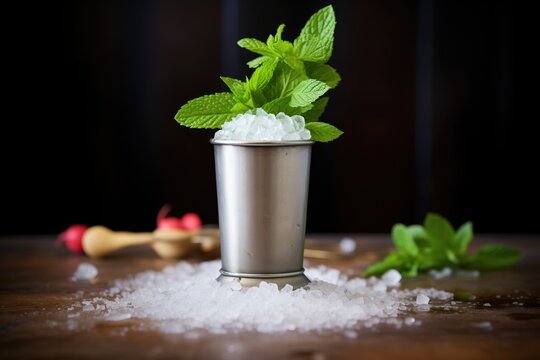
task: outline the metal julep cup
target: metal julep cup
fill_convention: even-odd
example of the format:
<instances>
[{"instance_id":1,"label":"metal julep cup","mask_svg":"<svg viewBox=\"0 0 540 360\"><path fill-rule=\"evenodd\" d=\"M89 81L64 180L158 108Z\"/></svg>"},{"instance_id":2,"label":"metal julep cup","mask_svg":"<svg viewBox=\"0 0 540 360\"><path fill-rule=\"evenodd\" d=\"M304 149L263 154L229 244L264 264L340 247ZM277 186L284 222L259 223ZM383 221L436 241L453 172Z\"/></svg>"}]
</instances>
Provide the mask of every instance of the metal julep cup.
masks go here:
<instances>
[{"instance_id":1,"label":"metal julep cup","mask_svg":"<svg viewBox=\"0 0 540 360\"><path fill-rule=\"evenodd\" d=\"M230 141L211 140L214 146L222 261L221 275L216 279L221 282L239 281L242 286L256 286L262 281L276 283L280 288L287 284L297 288L308 284L309 280L304 274L303 261L310 165L312 141L262 142Z\"/></svg>"}]
</instances>

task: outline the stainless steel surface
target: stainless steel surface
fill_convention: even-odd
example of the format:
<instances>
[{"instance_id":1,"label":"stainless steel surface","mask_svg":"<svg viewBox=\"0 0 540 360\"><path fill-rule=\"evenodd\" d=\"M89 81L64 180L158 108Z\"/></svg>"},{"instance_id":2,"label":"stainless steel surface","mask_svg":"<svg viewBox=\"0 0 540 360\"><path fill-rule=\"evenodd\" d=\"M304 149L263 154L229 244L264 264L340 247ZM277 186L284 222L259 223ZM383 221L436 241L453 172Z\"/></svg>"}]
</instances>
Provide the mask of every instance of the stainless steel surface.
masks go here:
<instances>
[{"instance_id":1,"label":"stainless steel surface","mask_svg":"<svg viewBox=\"0 0 540 360\"><path fill-rule=\"evenodd\" d=\"M221 248L222 269L226 273L242 274L247 278L257 278L257 274L274 274L275 278L287 273L302 273L311 150L312 141L254 143L214 141L215 156ZM291 274L291 279L300 276Z\"/></svg>"},{"instance_id":2,"label":"stainless steel surface","mask_svg":"<svg viewBox=\"0 0 540 360\"><path fill-rule=\"evenodd\" d=\"M232 282L237 280L243 287L247 287L258 286L262 282L273 283L277 284L278 288L282 288L288 284L292 286L295 289L306 286L310 283L309 279L302 273L301 274L292 276L285 277L265 278L243 277L235 277L223 274L218 277L217 281L224 283Z\"/></svg>"}]
</instances>

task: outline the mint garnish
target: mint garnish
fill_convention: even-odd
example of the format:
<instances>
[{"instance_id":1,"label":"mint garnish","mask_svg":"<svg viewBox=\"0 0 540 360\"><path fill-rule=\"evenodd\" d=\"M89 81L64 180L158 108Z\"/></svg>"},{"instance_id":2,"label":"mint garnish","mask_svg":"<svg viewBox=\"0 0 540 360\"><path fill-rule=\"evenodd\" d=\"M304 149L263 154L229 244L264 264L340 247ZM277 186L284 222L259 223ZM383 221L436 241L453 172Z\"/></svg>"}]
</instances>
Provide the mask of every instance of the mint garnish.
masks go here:
<instances>
[{"instance_id":1,"label":"mint garnish","mask_svg":"<svg viewBox=\"0 0 540 360\"><path fill-rule=\"evenodd\" d=\"M219 128L237 115L252 109L261 108L270 113L276 114L282 112L289 116L302 115L306 121L306 128L311 131L311 140L325 142L332 141L344 133L332 125L318 121L325 109L328 102L328 97L322 97L328 90L336 87L341 79L336 70L326 63L332 55L335 24L335 16L332 6L327 6L314 14L308 21L297 38L292 42L283 39L284 23L279 26L275 35L270 35L265 42L250 37L238 41L239 46L260 56L248 62L249 67L255 69L250 77L244 81L228 77L220 77L231 92L204 96L191 100L180 108L175 117L179 124L193 128Z\"/></svg>"},{"instance_id":2,"label":"mint garnish","mask_svg":"<svg viewBox=\"0 0 540 360\"><path fill-rule=\"evenodd\" d=\"M396 250L391 252L381 261L372 265L364 272L364 276L379 275L390 269L395 269L399 271L405 276L417 276L419 272L423 272L433 269L439 270L445 267L456 269L493 270L512 265L521 259L522 253L518 250L505 245L489 244L481 246L474 254L469 255L467 249L473 238L473 228L471 222L464 223L456 232L447 219L435 213L428 213L423 225L416 225L406 226L402 224L395 224L392 229L392 237Z\"/></svg>"}]
</instances>

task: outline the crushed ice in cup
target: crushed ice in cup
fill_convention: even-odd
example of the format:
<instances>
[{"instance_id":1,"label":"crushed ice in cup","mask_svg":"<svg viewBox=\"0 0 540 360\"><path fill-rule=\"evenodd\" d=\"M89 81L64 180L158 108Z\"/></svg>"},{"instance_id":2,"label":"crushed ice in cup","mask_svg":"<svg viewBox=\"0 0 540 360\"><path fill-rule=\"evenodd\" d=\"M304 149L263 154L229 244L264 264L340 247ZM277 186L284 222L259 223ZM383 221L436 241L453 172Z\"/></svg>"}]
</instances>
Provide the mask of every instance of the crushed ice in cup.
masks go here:
<instances>
[{"instance_id":1,"label":"crushed ice in cup","mask_svg":"<svg viewBox=\"0 0 540 360\"><path fill-rule=\"evenodd\" d=\"M192 337L200 333L222 334L231 332L254 331L264 333L324 331L339 331L348 337L355 337L357 329L384 324L398 326L411 325L410 312L418 311L417 303L427 304L430 298L443 303L452 300L452 293L433 289L401 289L387 285L400 285L395 270L387 272L382 278L349 278L341 271L323 266L306 268L306 275L313 281L304 288L295 289L288 285L279 290L276 284L263 282L257 287L240 288L236 282L222 284L215 280L221 265L220 260L191 265L187 262L182 262L159 271L147 271L123 280L116 280L112 287L87 299L81 299L68 310L68 318L72 321L79 321L80 327L88 326L88 319L99 322L128 320L136 323L139 330L148 329Z\"/></svg>"},{"instance_id":2,"label":"crushed ice in cup","mask_svg":"<svg viewBox=\"0 0 540 360\"><path fill-rule=\"evenodd\" d=\"M80 263L74 274L71 278L72 281L85 280L90 280L96 277L98 273L98 272L97 268L93 265L88 263L82 262L84 263Z\"/></svg>"},{"instance_id":3,"label":"crushed ice in cup","mask_svg":"<svg viewBox=\"0 0 540 360\"><path fill-rule=\"evenodd\" d=\"M259 108L255 110L250 110L243 114L239 114L231 120L223 124L221 130L217 131L214 137L215 140L252 141L292 141L307 140L311 139L311 132L305 128L305 119L299 115L295 115L290 117L281 112L276 115L267 113L264 109Z\"/></svg>"}]
</instances>

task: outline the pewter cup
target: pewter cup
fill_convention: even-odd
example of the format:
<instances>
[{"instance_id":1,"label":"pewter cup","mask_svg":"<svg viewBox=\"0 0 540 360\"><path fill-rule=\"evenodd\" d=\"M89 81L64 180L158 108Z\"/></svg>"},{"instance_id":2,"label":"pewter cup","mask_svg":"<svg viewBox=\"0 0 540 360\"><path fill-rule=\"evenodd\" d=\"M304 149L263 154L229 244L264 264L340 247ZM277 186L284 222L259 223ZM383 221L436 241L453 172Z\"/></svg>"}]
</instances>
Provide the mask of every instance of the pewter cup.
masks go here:
<instances>
[{"instance_id":1,"label":"pewter cup","mask_svg":"<svg viewBox=\"0 0 540 360\"><path fill-rule=\"evenodd\" d=\"M296 288L310 283L304 274L303 259L311 151L312 141L266 142L221 141L211 140L214 145L221 247L222 270L218 282L239 281L244 286L253 286L263 281L277 283L279 287L289 284Z\"/></svg>"}]
</instances>

